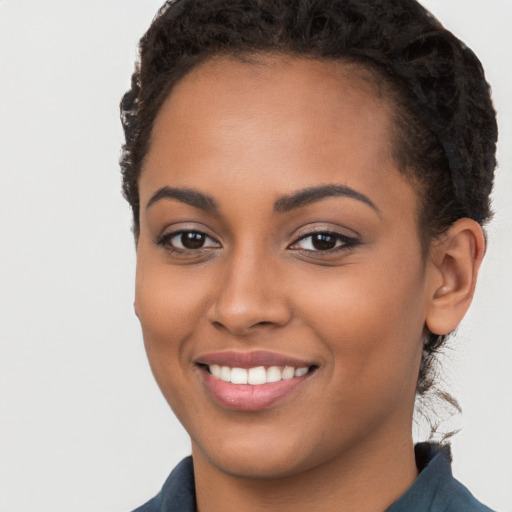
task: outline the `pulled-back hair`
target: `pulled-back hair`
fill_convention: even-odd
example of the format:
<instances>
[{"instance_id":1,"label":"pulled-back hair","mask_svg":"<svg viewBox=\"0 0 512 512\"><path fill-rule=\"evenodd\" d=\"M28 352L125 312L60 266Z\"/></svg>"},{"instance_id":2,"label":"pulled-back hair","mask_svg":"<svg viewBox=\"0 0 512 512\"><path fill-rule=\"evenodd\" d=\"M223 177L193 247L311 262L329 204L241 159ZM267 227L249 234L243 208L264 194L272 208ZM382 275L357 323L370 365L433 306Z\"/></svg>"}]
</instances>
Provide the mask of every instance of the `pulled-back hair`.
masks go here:
<instances>
[{"instance_id":1,"label":"pulled-back hair","mask_svg":"<svg viewBox=\"0 0 512 512\"><path fill-rule=\"evenodd\" d=\"M497 133L496 117L482 66L474 53L444 27L415 0L169 0L161 8L140 43L140 57L132 77L131 87L121 101L121 116L126 139L121 158L124 195L132 207L134 233L137 239L139 231L139 200L138 181L149 145L153 124L161 106L176 83L191 70L211 57L223 55L238 58L275 53L355 64L370 72L374 80L394 106L394 156L401 171L410 178L421 198L419 225L423 247L427 251L432 239L444 233L455 220L466 216L484 225L491 217L490 198L493 182ZM430 333L425 341L417 391L420 397L430 393L435 386L434 364L436 356L446 337Z\"/></svg>"}]
</instances>

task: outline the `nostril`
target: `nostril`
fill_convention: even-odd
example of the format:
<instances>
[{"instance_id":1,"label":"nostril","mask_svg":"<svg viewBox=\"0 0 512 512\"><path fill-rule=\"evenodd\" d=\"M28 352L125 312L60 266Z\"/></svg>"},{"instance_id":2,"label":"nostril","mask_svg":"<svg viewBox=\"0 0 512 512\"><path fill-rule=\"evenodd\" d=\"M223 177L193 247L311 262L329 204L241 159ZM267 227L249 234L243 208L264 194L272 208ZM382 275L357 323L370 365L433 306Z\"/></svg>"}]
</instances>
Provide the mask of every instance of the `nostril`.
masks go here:
<instances>
[{"instance_id":1,"label":"nostril","mask_svg":"<svg viewBox=\"0 0 512 512\"><path fill-rule=\"evenodd\" d=\"M245 286L244 293L239 291L235 293L232 289L224 288L209 307L207 313L208 321L218 330L222 329L237 335L247 335L257 327L273 327L284 326L290 321L292 314L287 302L278 294L273 294L269 300L269 296L262 296L250 291Z\"/></svg>"},{"instance_id":2,"label":"nostril","mask_svg":"<svg viewBox=\"0 0 512 512\"><path fill-rule=\"evenodd\" d=\"M274 326L277 324L270 321L266 321L256 322L253 324L248 324L243 326L235 325L233 323L225 325L223 322L216 320L211 321L211 325L215 328L221 330L226 330L238 333L239 334L244 334L247 330L251 331L257 327L269 327Z\"/></svg>"}]
</instances>

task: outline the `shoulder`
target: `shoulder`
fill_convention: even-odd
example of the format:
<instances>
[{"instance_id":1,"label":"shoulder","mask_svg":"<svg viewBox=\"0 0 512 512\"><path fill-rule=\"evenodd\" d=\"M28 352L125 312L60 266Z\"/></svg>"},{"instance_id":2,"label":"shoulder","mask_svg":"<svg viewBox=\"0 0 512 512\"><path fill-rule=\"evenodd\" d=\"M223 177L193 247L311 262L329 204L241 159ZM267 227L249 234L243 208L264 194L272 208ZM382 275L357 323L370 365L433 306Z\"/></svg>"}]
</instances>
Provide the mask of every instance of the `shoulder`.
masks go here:
<instances>
[{"instance_id":1,"label":"shoulder","mask_svg":"<svg viewBox=\"0 0 512 512\"><path fill-rule=\"evenodd\" d=\"M191 457L187 457L180 462L173 470L164 484L161 490L155 497L132 512L195 512L195 489L193 473L193 465Z\"/></svg>"},{"instance_id":2,"label":"shoulder","mask_svg":"<svg viewBox=\"0 0 512 512\"><path fill-rule=\"evenodd\" d=\"M477 500L465 486L455 479L453 479L448 489L449 495L446 509L442 512L493 512L492 510Z\"/></svg>"},{"instance_id":3,"label":"shoulder","mask_svg":"<svg viewBox=\"0 0 512 512\"><path fill-rule=\"evenodd\" d=\"M405 494L390 507L387 512L408 512L412 510L416 512L491 512L493 511L481 503L472 495L468 489L453 477L451 469L451 455L449 447L426 443L420 443L415 448L417 465L420 472L418 477L412 486L407 490Z\"/></svg>"}]
</instances>

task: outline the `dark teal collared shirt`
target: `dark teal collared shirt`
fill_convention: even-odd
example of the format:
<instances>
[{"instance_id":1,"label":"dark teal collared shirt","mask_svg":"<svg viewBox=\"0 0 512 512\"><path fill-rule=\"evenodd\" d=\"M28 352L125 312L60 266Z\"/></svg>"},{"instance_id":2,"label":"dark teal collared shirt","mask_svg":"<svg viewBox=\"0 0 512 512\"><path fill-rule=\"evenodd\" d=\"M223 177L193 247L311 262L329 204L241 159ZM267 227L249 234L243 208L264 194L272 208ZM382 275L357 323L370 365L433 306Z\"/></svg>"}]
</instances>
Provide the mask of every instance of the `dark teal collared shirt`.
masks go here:
<instances>
[{"instance_id":1,"label":"dark teal collared shirt","mask_svg":"<svg viewBox=\"0 0 512 512\"><path fill-rule=\"evenodd\" d=\"M451 457L449 447L442 447L435 444L421 443L415 446L416 462L420 473L413 485L392 505L384 512L493 512L489 508L482 504L473 497L469 490L454 478L451 471ZM171 473L159 494L154 498L132 512L195 512L195 491L192 458L188 457L179 463Z\"/></svg>"}]
</instances>

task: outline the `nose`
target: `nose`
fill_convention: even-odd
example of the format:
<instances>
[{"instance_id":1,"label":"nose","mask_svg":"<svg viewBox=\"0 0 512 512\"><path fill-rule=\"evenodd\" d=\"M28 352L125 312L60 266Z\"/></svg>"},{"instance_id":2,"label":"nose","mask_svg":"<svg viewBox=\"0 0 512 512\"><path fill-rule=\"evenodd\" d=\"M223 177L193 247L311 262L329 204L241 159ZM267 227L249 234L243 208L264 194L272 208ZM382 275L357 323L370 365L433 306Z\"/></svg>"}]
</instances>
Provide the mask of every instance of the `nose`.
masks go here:
<instances>
[{"instance_id":1,"label":"nose","mask_svg":"<svg viewBox=\"0 0 512 512\"><path fill-rule=\"evenodd\" d=\"M236 336L248 336L262 328L283 327L290 321L292 314L283 275L275 265L266 258L253 253L249 255L245 253L237 256L227 263L217 277L217 283L215 297L208 310L207 314L209 322L217 328L225 330Z\"/></svg>"}]
</instances>

